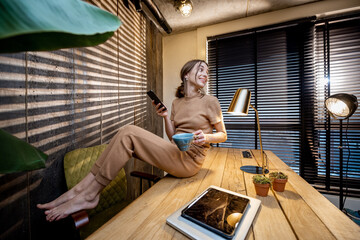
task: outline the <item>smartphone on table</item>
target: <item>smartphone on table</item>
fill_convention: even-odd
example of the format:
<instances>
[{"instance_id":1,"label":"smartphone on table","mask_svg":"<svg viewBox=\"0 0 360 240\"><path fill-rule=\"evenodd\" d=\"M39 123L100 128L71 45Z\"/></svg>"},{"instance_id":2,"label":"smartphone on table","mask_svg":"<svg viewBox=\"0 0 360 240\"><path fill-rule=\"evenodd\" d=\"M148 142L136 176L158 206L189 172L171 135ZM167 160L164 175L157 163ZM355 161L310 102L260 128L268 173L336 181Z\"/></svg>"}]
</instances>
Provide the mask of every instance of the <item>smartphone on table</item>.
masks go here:
<instances>
[{"instance_id":1,"label":"smartphone on table","mask_svg":"<svg viewBox=\"0 0 360 240\"><path fill-rule=\"evenodd\" d=\"M151 90L147 92L147 94L150 98L150 99L154 101L155 105L158 105L160 102L160 105L161 103L160 108L164 107L163 111L167 110L167 108L165 106L157 96L152 90Z\"/></svg>"}]
</instances>

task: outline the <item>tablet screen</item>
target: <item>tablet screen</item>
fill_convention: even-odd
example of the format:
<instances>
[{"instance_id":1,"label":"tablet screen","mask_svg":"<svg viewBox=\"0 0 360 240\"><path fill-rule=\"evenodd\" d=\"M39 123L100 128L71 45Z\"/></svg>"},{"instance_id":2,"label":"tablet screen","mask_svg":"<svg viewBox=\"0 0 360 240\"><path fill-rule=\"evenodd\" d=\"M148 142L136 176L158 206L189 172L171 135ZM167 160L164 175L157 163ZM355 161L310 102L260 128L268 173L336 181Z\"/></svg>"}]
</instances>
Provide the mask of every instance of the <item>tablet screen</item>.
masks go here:
<instances>
[{"instance_id":1,"label":"tablet screen","mask_svg":"<svg viewBox=\"0 0 360 240\"><path fill-rule=\"evenodd\" d=\"M234 232L244 213L249 202L249 199L238 196L212 188L209 188L203 195L193 202L182 211L182 216L207 228L219 234L224 237L228 238L233 236Z\"/></svg>"}]
</instances>

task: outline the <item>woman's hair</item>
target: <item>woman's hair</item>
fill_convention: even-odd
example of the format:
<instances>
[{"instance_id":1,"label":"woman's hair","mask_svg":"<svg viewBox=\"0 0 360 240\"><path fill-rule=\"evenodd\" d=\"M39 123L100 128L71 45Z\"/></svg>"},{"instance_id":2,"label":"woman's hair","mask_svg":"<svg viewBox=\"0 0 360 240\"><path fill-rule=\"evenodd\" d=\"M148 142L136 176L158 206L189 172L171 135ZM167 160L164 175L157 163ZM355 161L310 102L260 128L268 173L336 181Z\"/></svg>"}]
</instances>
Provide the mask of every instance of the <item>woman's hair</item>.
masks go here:
<instances>
[{"instance_id":1,"label":"woman's hair","mask_svg":"<svg viewBox=\"0 0 360 240\"><path fill-rule=\"evenodd\" d=\"M177 98L181 98L185 96L185 86L184 84L186 80L185 81L185 76L196 66L198 66L198 69L201 63L206 63L204 64L208 65L205 61L197 59L193 59L195 60L191 60L186 63L185 63L180 72L180 77L182 82L180 86L178 87L175 95Z\"/></svg>"}]
</instances>

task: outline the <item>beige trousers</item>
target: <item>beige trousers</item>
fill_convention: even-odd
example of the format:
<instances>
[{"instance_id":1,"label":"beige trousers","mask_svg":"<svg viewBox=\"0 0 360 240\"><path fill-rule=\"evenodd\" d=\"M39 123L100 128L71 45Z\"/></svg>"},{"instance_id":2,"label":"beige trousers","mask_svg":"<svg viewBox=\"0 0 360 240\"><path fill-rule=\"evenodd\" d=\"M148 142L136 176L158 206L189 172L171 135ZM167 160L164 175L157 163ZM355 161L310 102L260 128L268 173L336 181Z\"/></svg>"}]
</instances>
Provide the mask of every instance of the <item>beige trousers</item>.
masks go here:
<instances>
[{"instance_id":1,"label":"beige trousers","mask_svg":"<svg viewBox=\"0 0 360 240\"><path fill-rule=\"evenodd\" d=\"M125 165L128 160L133 156L167 172L172 175L178 177L189 177L195 175L200 169L204 160L206 152L208 148L192 144L189 150L185 152L180 151L175 144L164 139L148 131L133 125L128 125L121 128L111 140L107 147L103 152L95 163L91 170L97 181L103 185L107 185L116 177L118 173Z\"/></svg>"}]
</instances>

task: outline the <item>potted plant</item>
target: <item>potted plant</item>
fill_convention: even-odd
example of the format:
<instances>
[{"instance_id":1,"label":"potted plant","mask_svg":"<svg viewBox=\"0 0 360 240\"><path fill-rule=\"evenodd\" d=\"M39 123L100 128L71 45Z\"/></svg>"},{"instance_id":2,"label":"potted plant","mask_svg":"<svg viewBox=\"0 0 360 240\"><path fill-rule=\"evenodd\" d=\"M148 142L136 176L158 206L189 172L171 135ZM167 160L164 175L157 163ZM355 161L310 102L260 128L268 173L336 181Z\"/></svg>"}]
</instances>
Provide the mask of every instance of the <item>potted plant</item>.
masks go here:
<instances>
[{"instance_id":1,"label":"potted plant","mask_svg":"<svg viewBox=\"0 0 360 240\"><path fill-rule=\"evenodd\" d=\"M269 189L271 184L271 182L269 178L263 175L256 175L254 176L253 177L253 182L255 186L256 194L260 196L266 197L268 194Z\"/></svg>"},{"instance_id":2,"label":"potted plant","mask_svg":"<svg viewBox=\"0 0 360 240\"><path fill-rule=\"evenodd\" d=\"M273 189L274 190L279 192L283 192L285 188L286 182L287 184L288 177L285 173L281 172L271 172L269 175L270 178L272 183Z\"/></svg>"}]
</instances>

